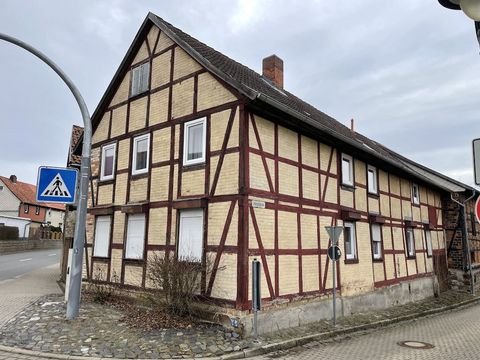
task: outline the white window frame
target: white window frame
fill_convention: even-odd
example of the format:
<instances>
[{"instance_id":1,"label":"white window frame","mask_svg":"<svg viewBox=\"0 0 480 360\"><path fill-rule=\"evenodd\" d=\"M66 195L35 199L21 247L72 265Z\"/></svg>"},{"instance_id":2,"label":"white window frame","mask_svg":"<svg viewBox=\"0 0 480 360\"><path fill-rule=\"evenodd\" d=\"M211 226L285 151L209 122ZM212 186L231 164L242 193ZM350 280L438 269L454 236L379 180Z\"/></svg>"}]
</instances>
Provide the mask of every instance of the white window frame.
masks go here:
<instances>
[{"instance_id":1,"label":"white window frame","mask_svg":"<svg viewBox=\"0 0 480 360\"><path fill-rule=\"evenodd\" d=\"M41 207L37 206L35 208L35 215L39 215L40 213L40 208Z\"/></svg>"},{"instance_id":2,"label":"white window frame","mask_svg":"<svg viewBox=\"0 0 480 360\"><path fill-rule=\"evenodd\" d=\"M184 125L184 131L183 162L184 165L191 165L203 163L205 162L206 154L206 131L207 133L206 124L206 117L201 118L187 122ZM202 140L203 144L202 145L202 156L196 159L188 160L188 150L189 134L188 129L193 126L197 125L202 124L203 129Z\"/></svg>"},{"instance_id":3,"label":"white window frame","mask_svg":"<svg viewBox=\"0 0 480 360\"><path fill-rule=\"evenodd\" d=\"M29 206L28 204L24 204L23 207L23 211L25 214L29 213Z\"/></svg>"},{"instance_id":4,"label":"white window frame","mask_svg":"<svg viewBox=\"0 0 480 360\"><path fill-rule=\"evenodd\" d=\"M94 249L93 257L102 257L106 258L109 257L110 243L111 220L111 216L96 216L95 221ZM99 229L106 230L106 234L99 234Z\"/></svg>"},{"instance_id":5,"label":"white window frame","mask_svg":"<svg viewBox=\"0 0 480 360\"><path fill-rule=\"evenodd\" d=\"M405 231L407 256L408 258L412 258L415 257L416 253L415 246L415 242L414 229L410 227L407 227Z\"/></svg>"},{"instance_id":6,"label":"white window frame","mask_svg":"<svg viewBox=\"0 0 480 360\"><path fill-rule=\"evenodd\" d=\"M342 180L342 184L345 185L350 186L354 186L354 174L353 161L353 157L349 155L345 154L342 153L341 160ZM344 164L344 161L348 162L348 173L349 174L345 174ZM346 175L348 175L348 180L346 176Z\"/></svg>"},{"instance_id":7,"label":"white window frame","mask_svg":"<svg viewBox=\"0 0 480 360\"><path fill-rule=\"evenodd\" d=\"M344 234L344 240L345 256L346 260L353 260L357 259L356 229L355 222L344 222L344 228L350 228L351 253L347 253L346 242L347 244L347 239L345 239L345 231Z\"/></svg>"},{"instance_id":8,"label":"white window frame","mask_svg":"<svg viewBox=\"0 0 480 360\"><path fill-rule=\"evenodd\" d=\"M131 97L141 94L149 89L149 81L150 65L149 61L144 63L137 66L132 69L131 79L130 94Z\"/></svg>"},{"instance_id":9,"label":"white window frame","mask_svg":"<svg viewBox=\"0 0 480 360\"><path fill-rule=\"evenodd\" d=\"M128 215L127 222L126 247L125 245L125 259L138 260L143 260L144 256L145 236L145 214L144 213L140 214L134 214ZM134 226L139 226L140 228L134 230ZM137 233L140 234L137 240ZM138 241L138 243L134 243L134 241Z\"/></svg>"},{"instance_id":10,"label":"white window frame","mask_svg":"<svg viewBox=\"0 0 480 360\"><path fill-rule=\"evenodd\" d=\"M378 194L378 182L377 171L376 167L369 165L367 167L367 179L368 193L373 194ZM370 181L369 174L370 173L374 174L373 175L372 181Z\"/></svg>"},{"instance_id":11,"label":"white window frame","mask_svg":"<svg viewBox=\"0 0 480 360\"><path fill-rule=\"evenodd\" d=\"M203 254L203 243L204 211L203 209L186 209L184 210L180 210L179 223L178 235L177 256L178 259L187 259L194 262L201 262ZM192 243L184 244L184 235L186 219L191 218L200 218L200 229L196 229L198 230L200 238L196 239L196 243Z\"/></svg>"},{"instance_id":12,"label":"white window frame","mask_svg":"<svg viewBox=\"0 0 480 360\"><path fill-rule=\"evenodd\" d=\"M431 232L429 229L425 229L424 232L425 236L426 250L428 258L433 256L433 252L432 241Z\"/></svg>"},{"instance_id":13,"label":"white window frame","mask_svg":"<svg viewBox=\"0 0 480 360\"><path fill-rule=\"evenodd\" d=\"M416 205L419 205L420 203L420 197L419 188L418 184L414 183L412 183L412 203ZM415 194L415 189L416 191L416 197Z\"/></svg>"},{"instance_id":14,"label":"white window frame","mask_svg":"<svg viewBox=\"0 0 480 360\"><path fill-rule=\"evenodd\" d=\"M135 175L147 173L149 170L150 148L150 134L143 134L145 135L141 135L134 138L133 148L132 169L132 175ZM138 142L143 140L147 139L147 148L146 167L141 169L136 169L137 167L137 152Z\"/></svg>"},{"instance_id":15,"label":"white window frame","mask_svg":"<svg viewBox=\"0 0 480 360\"><path fill-rule=\"evenodd\" d=\"M115 177L116 163L116 143L106 145L102 147L101 166L100 180L110 180L114 178ZM110 175L105 175L104 172L105 168L106 154L107 150L113 150L113 155L112 174Z\"/></svg>"},{"instance_id":16,"label":"white window frame","mask_svg":"<svg viewBox=\"0 0 480 360\"><path fill-rule=\"evenodd\" d=\"M373 259L378 260L379 260L383 259L382 248L382 228L380 224L376 223L372 223L371 226L371 231L372 251ZM375 253L375 243L379 244L378 250L379 248L379 253ZM375 239L375 233L374 228L378 228L378 239Z\"/></svg>"}]
</instances>

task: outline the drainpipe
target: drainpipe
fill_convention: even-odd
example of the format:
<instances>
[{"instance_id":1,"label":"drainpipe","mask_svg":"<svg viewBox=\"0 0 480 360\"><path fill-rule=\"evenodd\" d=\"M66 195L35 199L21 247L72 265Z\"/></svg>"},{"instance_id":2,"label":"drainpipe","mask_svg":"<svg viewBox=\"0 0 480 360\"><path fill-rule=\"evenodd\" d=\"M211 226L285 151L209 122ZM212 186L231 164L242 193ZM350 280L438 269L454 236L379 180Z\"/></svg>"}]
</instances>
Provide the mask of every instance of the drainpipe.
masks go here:
<instances>
[{"instance_id":1,"label":"drainpipe","mask_svg":"<svg viewBox=\"0 0 480 360\"><path fill-rule=\"evenodd\" d=\"M473 275L471 257L470 248L470 244L468 238L468 232L466 212L466 203L475 197L475 190L472 190L472 195L468 198L462 203L453 198L453 193L449 194L451 195L451 200L453 201L463 208L464 225L464 229L465 239L467 251L467 263L468 263L471 287L471 293L473 297L475 295L474 286L474 279Z\"/></svg>"}]
</instances>

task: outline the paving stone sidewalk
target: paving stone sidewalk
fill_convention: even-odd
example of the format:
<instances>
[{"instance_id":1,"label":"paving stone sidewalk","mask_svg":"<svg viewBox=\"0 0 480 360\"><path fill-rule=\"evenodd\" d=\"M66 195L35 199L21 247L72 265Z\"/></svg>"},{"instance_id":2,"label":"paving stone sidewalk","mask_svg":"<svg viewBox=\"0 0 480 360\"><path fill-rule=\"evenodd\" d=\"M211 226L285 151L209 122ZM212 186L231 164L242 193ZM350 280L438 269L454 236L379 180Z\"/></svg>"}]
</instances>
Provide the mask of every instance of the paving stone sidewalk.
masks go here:
<instances>
[{"instance_id":1,"label":"paving stone sidewalk","mask_svg":"<svg viewBox=\"0 0 480 360\"><path fill-rule=\"evenodd\" d=\"M363 313L339 319L335 330L329 320L288 330L284 330L266 337L262 337L256 343L250 339L242 339L224 328L216 325L206 325L199 328L177 330L173 329L146 331L130 328L120 321L121 315L118 311L110 307L91 303L82 305L78 321L65 321L65 306L60 295L52 295L41 298L20 312L0 329L0 344L7 346L52 354L61 354L73 356L156 359L169 358L225 357L239 358L290 347L318 339L373 327L384 326L399 320L407 320L450 309L461 304L473 303L480 299L465 293L447 292L438 298L430 298L420 302L409 304L375 312Z\"/></svg>"}]
</instances>

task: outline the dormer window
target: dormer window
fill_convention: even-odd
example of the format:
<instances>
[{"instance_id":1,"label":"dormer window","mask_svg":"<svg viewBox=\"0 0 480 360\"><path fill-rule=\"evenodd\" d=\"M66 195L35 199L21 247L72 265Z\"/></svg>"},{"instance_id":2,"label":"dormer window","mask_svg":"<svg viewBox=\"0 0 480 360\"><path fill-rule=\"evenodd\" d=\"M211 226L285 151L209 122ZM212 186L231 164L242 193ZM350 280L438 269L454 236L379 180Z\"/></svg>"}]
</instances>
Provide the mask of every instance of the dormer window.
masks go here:
<instances>
[{"instance_id":1,"label":"dormer window","mask_svg":"<svg viewBox=\"0 0 480 360\"><path fill-rule=\"evenodd\" d=\"M137 66L132 69L131 82L130 96L134 96L142 93L148 90L149 86L149 82L150 62L145 63Z\"/></svg>"}]
</instances>

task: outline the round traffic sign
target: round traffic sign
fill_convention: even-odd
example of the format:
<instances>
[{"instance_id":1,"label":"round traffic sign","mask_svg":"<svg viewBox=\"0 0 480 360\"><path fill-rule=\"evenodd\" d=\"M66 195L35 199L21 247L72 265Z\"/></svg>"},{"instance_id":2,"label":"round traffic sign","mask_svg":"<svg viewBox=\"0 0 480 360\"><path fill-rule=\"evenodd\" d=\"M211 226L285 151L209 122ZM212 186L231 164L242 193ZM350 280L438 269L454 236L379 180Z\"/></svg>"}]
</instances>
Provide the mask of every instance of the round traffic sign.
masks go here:
<instances>
[{"instance_id":1,"label":"round traffic sign","mask_svg":"<svg viewBox=\"0 0 480 360\"><path fill-rule=\"evenodd\" d=\"M480 223L480 196L478 196L476 201L475 204L475 214L477 222Z\"/></svg>"},{"instance_id":2,"label":"round traffic sign","mask_svg":"<svg viewBox=\"0 0 480 360\"><path fill-rule=\"evenodd\" d=\"M334 261L338 261L341 256L341 251L339 247L337 246L330 246L328 249L327 253L329 258Z\"/></svg>"}]
</instances>

